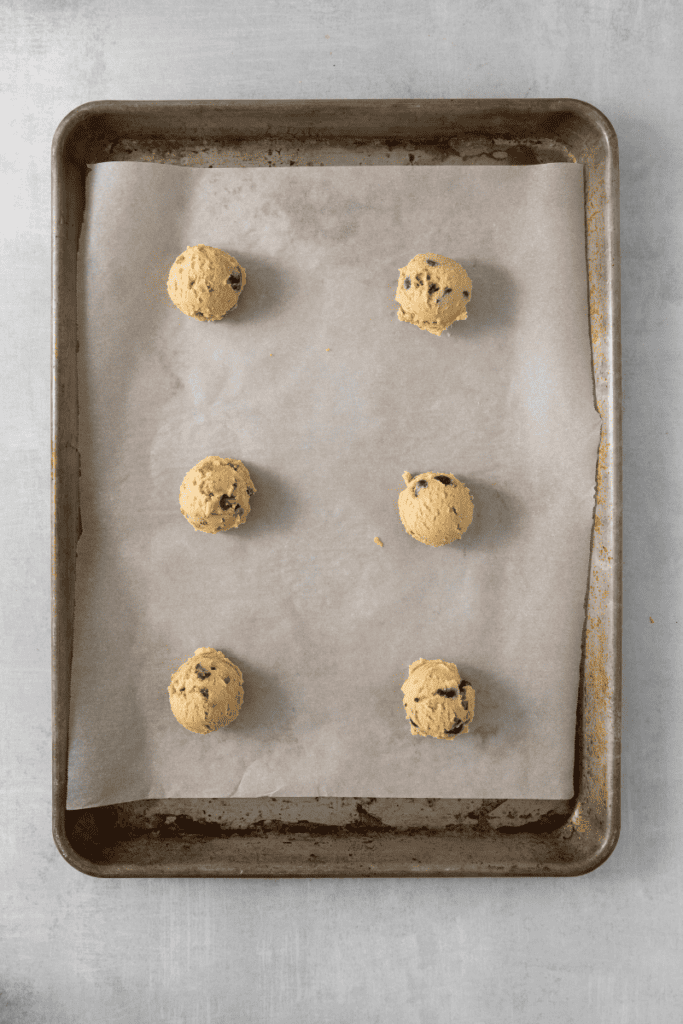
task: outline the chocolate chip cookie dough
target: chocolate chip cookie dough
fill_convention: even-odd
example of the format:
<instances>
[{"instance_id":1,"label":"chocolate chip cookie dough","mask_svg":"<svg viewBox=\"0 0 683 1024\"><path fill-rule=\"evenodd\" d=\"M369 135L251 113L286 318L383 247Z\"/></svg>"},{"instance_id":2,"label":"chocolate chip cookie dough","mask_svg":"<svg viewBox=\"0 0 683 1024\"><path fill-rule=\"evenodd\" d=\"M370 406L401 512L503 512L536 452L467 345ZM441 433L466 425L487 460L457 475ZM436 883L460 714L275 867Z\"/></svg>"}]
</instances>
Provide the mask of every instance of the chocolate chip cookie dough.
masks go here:
<instances>
[{"instance_id":1,"label":"chocolate chip cookie dough","mask_svg":"<svg viewBox=\"0 0 683 1024\"><path fill-rule=\"evenodd\" d=\"M219 249L204 245L196 245L188 248L177 257L170 271L167 284L168 294L177 308L190 317L204 322L221 320L227 312L235 307L246 282L246 272L234 257Z\"/></svg>"},{"instance_id":2,"label":"chocolate chip cookie dough","mask_svg":"<svg viewBox=\"0 0 683 1024\"><path fill-rule=\"evenodd\" d=\"M228 725L237 718L243 702L243 677L240 669L218 650L202 646L173 674L168 690L171 708L176 719L185 729L198 734L205 734Z\"/></svg>"},{"instance_id":3,"label":"chocolate chip cookie dough","mask_svg":"<svg viewBox=\"0 0 683 1024\"><path fill-rule=\"evenodd\" d=\"M472 283L467 273L459 263L447 257L432 253L416 255L405 267L400 269L395 300L399 303L398 318L438 336L456 321L467 319L466 306L472 294Z\"/></svg>"},{"instance_id":4,"label":"chocolate chip cookie dough","mask_svg":"<svg viewBox=\"0 0 683 1024\"><path fill-rule=\"evenodd\" d=\"M403 472L403 478L407 486L400 494L398 500L399 515L407 532L417 540L434 547L448 544L463 536L473 519L474 506L469 489L452 474L425 472L414 478L407 472Z\"/></svg>"},{"instance_id":5,"label":"chocolate chip cookie dough","mask_svg":"<svg viewBox=\"0 0 683 1024\"><path fill-rule=\"evenodd\" d=\"M245 522L250 511L250 498L256 491L246 466L239 459L227 459L215 456L208 456L195 465L185 476L181 484L179 498L181 512L196 531L214 533L235 528Z\"/></svg>"},{"instance_id":6,"label":"chocolate chip cookie dough","mask_svg":"<svg viewBox=\"0 0 683 1024\"><path fill-rule=\"evenodd\" d=\"M467 733L474 716L475 692L470 683L461 679L456 665L439 659L433 660L419 659L409 666L409 675L402 687L406 717L410 722L412 735L453 740L459 733Z\"/></svg>"}]
</instances>

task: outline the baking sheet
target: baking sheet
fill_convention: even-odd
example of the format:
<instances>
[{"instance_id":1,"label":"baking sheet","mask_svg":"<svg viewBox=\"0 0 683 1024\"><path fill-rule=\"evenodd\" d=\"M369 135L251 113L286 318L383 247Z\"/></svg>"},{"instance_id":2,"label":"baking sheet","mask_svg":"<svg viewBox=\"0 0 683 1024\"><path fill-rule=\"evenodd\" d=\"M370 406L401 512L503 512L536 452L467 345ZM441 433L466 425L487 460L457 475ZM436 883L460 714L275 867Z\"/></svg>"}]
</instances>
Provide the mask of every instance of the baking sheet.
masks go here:
<instances>
[{"instance_id":1,"label":"baking sheet","mask_svg":"<svg viewBox=\"0 0 683 1024\"><path fill-rule=\"evenodd\" d=\"M202 169L127 163L96 164L87 182L86 214L79 252L79 381L82 537L79 541L67 807L72 808L161 796L353 796L565 798L571 795L577 693L600 421L594 407L588 329L582 166L559 164L536 167L393 167ZM243 668L246 702L236 724L203 738L185 732L170 714L166 689L173 670L203 644L218 647ZM398 269L418 251L437 251L462 261L474 281L468 319L438 338L397 321L393 299ZM477 690L477 713L470 733L450 743L410 736L399 692L409 663L419 657L452 659ZM199 241L227 249L247 268L248 283L236 310L218 324L199 324L177 312L164 292L167 269L180 250ZM196 535L177 510L178 487L186 470L208 453L244 459L258 489L248 523L224 535ZM407 536L395 511L403 469L455 472L473 491L476 518L461 543L433 550Z\"/></svg>"}]
</instances>

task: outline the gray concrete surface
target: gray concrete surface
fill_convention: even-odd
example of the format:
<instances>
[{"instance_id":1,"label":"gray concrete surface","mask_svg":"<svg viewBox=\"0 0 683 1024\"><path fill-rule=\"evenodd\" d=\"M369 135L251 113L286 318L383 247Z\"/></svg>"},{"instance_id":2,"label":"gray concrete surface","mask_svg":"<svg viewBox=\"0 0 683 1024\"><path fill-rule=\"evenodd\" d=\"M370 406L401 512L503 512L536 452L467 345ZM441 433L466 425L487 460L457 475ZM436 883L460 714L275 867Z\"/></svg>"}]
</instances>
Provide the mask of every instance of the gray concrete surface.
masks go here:
<instances>
[{"instance_id":1,"label":"gray concrete surface","mask_svg":"<svg viewBox=\"0 0 683 1024\"><path fill-rule=\"evenodd\" d=\"M162 0L0 0L1 349L0 682L0 1023L5 1024L158 1024L359 1022L505 1024L666 1024L683 1020L682 933L682 586L683 296L681 214L683 16L677 0L536 0L463 2L459 0L261 0L183 5ZM402 97L479 97L576 97L601 108L618 132L621 159L622 219L624 442L624 619L623 819L621 839L611 859L590 875L572 879L348 880L99 880L80 874L63 861L52 842L50 822L50 143L56 126L69 109L95 99Z\"/></svg>"}]
</instances>

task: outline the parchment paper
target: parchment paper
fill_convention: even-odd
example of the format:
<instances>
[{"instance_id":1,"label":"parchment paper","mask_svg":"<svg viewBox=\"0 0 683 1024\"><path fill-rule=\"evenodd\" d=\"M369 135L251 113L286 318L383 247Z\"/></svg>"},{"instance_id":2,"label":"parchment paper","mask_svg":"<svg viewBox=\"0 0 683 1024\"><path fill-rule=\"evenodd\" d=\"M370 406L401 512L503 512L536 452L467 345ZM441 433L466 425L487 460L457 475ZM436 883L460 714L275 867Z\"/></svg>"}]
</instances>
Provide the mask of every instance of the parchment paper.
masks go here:
<instances>
[{"instance_id":1,"label":"parchment paper","mask_svg":"<svg viewBox=\"0 0 683 1024\"><path fill-rule=\"evenodd\" d=\"M528 167L374 167L200 168L113 161L91 168L79 255L79 375L82 535L78 546L75 650L73 660L68 808L154 797L371 796L562 799L571 796L577 699L600 424L594 404L590 354L582 165L558 164ZM170 711L167 689L173 671L200 646L218 647L243 669L244 708L234 725L202 737L183 730ZM399 267L428 250L462 262L474 283L467 319L437 338L397 319L394 299ZM476 715L469 732L451 742L411 736L400 692L411 662L421 657L453 661L476 689ZM218 323L197 323L174 308L164 289L170 264L186 246L203 243L227 250L247 269L247 283L236 309ZM179 512L178 493L184 473L207 454L244 460L257 489L248 523L223 535L197 534ZM475 519L462 541L434 550L407 535L396 510L402 472L453 472L469 486L475 503Z\"/></svg>"}]
</instances>

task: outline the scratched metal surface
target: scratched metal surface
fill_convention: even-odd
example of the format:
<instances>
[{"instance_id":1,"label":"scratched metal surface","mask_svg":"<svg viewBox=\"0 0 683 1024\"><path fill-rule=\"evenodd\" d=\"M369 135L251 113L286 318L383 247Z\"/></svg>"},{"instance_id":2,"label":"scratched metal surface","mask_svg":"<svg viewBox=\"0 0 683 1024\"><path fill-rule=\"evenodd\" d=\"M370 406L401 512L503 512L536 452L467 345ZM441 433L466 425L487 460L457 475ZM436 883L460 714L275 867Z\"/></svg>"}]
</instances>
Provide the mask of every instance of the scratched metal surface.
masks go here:
<instances>
[{"instance_id":1,"label":"scratched metal surface","mask_svg":"<svg viewBox=\"0 0 683 1024\"><path fill-rule=\"evenodd\" d=\"M570 100L377 101L118 102L88 104L72 112L57 130L53 150L53 477L54 499L53 550L53 833L61 853L78 870L101 876L343 876L572 875L592 870L609 855L618 838L620 811L621 487L621 425L619 247L617 142L610 124L595 108ZM597 497L586 598L586 614L576 738L575 798L569 801L282 798L151 800L74 812L65 811L70 657L73 639L75 548L79 532L75 293L76 246L83 211L85 163L103 160L148 160L195 166L263 166L371 164L521 164L576 160L586 166L586 212L590 318L596 402L603 424L596 479Z\"/></svg>"}]
</instances>

